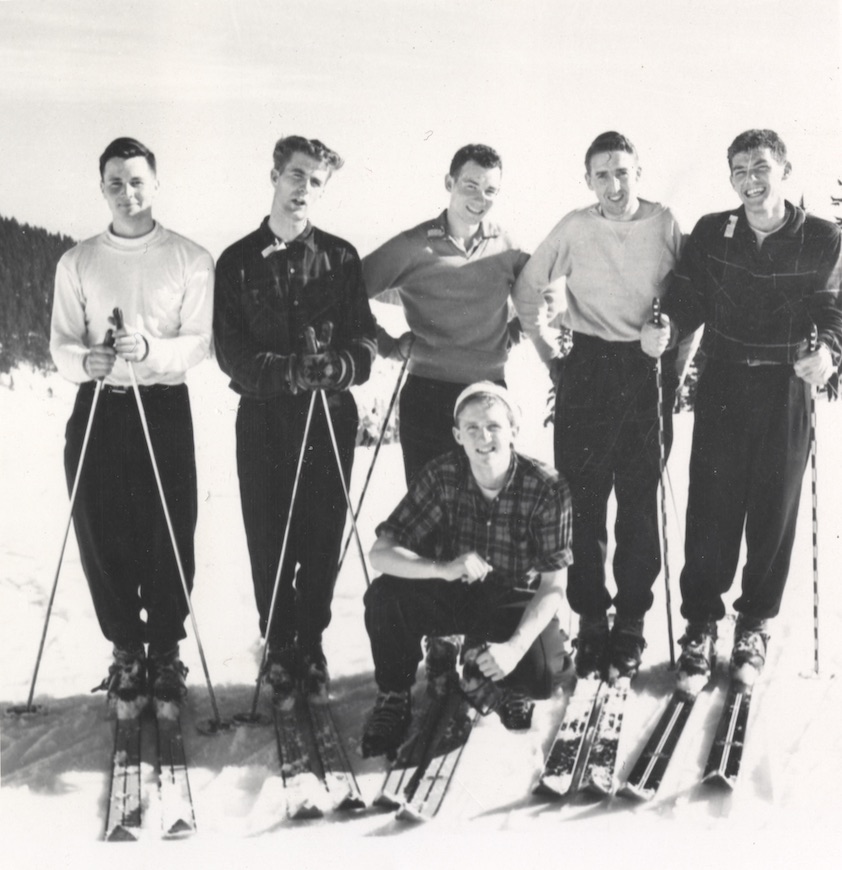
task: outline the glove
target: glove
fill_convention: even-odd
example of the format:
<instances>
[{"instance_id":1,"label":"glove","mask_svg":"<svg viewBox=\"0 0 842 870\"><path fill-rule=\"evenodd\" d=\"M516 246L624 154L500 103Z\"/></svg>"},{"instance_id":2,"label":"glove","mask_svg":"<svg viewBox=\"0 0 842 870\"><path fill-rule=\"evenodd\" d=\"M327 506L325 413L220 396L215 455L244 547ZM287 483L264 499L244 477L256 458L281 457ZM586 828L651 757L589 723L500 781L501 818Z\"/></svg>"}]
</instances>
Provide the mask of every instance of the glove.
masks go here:
<instances>
[{"instance_id":1,"label":"glove","mask_svg":"<svg viewBox=\"0 0 842 870\"><path fill-rule=\"evenodd\" d=\"M316 340L315 329L311 326L306 327L304 331L305 353L291 362L291 382L294 386L294 391L305 391L323 389L346 389L349 385L350 377L347 377L348 364L345 358L338 352L329 348L333 330L333 323L327 320L320 329L320 340Z\"/></svg>"},{"instance_id":2,"label":"glove","mask_svg":"<svg viewBox=\"0 0 842 870\"><path fill-rule=\"evenodd\" d=\"M338 389L343 382L347 368L345 361L339 353L333 350L329 350L324 352L312 354L304 354L295 360L292 366L293 372L292 376L297 388L302 391L324 389Z\"/></svg>"},{"instance_id":3,"label":"glove","mask_svg":"<svg viewBox=\"0 0 842 870\"><path fill-rule=\"evenodd\" d=\"M476 663L477 656L486 648L482 646L466 650L462 676L460 683L460 690L470 704L484 716L497 709L504 700L504 690L496 683L483 675Z\"/></svg>"}]
</instances>

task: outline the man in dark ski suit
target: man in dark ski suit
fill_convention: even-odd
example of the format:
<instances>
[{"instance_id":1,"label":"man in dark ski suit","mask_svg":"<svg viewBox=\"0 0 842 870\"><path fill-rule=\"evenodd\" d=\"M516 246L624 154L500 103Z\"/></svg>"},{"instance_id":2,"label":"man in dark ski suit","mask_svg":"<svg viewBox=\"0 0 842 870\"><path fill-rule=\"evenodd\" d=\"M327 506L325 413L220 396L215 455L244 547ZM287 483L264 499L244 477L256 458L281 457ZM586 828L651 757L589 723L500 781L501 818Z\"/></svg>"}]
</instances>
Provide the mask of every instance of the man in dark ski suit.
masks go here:
<instances>
[{"instance_id":1,"label":"man in dark ski suit","mask_svg":"<svg viewBox=\"0 0 842 870\"><path fill-rule=\"evenodd\" d=\"M326 692L328 675L321 637L331 618L330 610L347 505L320 395L316 396L304 463L292 516L291 529L271 627L267 623L308 411L314 391L326 391L345 480L350 478L358 421L357 407L348 387L367 381L376 350L375 329L363 283L359 256L352 245L313 226L308 219L309 207L319 199L332 173L343 164L338 155L318 141L292 135L277 141L270 177L274 190L271 212L259 228L227 249L218 260L214 334L219 364L241 397L237 420L237 458L243 514L261 630L268 642L266 679L279 702L288 697L299 679L313 696Z\"/></svg>"},{"instance_id":2,"label":"man in dark ski suit","mask_svg":"<svg viewBox=\"0 0 842 870\"><path fill-rule=\"evenodd\" d=\"M645 351L654 357L702 323L705 327L701 348L707 361L698 383L691 461L684 568L681 577L682 615L688 620L679 665L679 686L695 693L708 682L714 661L718 621L726 614L722 598L734 580L744 527L747 551L740 595L734 603L738 616L731 660L732 675L751 684L765 665L769 621L778 614L790 563L802 480L810 448L810 390L829 381L842 352L842 313L839 296L842 261L839 230L832 223L810 216L784 198L783 186L791 171L784 143L773 130L748 130L737 137L728 149L731 184L743 203L739 209L701 217L688 240L664 300L662 325L645 324L640 338ZM811 351L809 338L815 328L818 346Z\"/></svg>"}]
</instances>

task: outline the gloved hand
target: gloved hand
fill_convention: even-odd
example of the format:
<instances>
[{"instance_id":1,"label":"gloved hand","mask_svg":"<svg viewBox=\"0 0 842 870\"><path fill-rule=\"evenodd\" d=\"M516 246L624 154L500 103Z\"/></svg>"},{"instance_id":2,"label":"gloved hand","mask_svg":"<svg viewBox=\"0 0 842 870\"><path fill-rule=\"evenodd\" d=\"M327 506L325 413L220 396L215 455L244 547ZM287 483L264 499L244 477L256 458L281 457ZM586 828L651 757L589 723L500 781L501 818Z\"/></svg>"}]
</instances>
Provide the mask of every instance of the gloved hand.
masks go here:
<instances>
[{"instance_id":1,"label":"gloved hand","mask_svg":"<svg viewBox=\"0 0 842 870\"><path fill-rule=\"evenodd\" d=\"M347 363L340 353L329 348L333 330L333 324L327 320L322 326L320 332L320 340L316 340L315 328L308 326L304 331L304 337L306 352L291 362L291 378L297 390L338 389L347 387L346 381Z\"/></svg>"},{"instance_id":2,"label":"gloved hand","mask_svg":"<svg viewBox=\"0 0 842 870\"><path fill-rule=\"evenodd\" d=\"M346 370L346 363L337 351L329 350L322 353L310 354L304 354L293 363L293 377L298 390L336 389L340 385Z\"/></svg>"}]
</instances>

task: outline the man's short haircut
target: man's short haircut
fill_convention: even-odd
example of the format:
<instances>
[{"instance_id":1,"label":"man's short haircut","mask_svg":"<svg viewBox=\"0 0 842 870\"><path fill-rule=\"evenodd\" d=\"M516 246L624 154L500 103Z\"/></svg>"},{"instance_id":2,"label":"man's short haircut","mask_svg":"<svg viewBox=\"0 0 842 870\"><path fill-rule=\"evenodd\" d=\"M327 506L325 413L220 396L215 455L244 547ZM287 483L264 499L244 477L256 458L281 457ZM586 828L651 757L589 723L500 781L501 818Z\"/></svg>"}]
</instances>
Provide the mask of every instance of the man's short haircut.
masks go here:
<instances>
[{"instance_id":1,"label":"man's short haircut","mask_svg":"<svg viewBox=\"0 0 842 870\"><path fill-rule=\"evenodd\" d=\"M615 151L624 151L638 158L637 150L631 141L625 136L615 131L607 131L596 137L586 151L585 160L586 171L590 174L590 162L592 157L597 154Z\"/></svg>"},{"instance_id":2,"label":"man's short haircut","mask_svg":"<svg viewBox=\"0 0 842 870\"><path fill-rule=\"evenodd\" d=\"M729 168L731 168L734 156L739 153L748 152L768 147L772 155L778 163L783 164L787 163L787 151L785 143L775 131L768 129L750 129L738 135L729 147L727 153Z\"/></svg>"},{"instance_id":3,"label":"man's short haircut","mask_svg":"<svg viewBox=\"0 0 842 870\"><path fill-rule=\"evenodd\" d=\"M104 170L108 161L114 158L127 159L138 156L144 157L155 175L157 173L155 154L139 141L130 137L120 137L111 142L99 158L100 177L104 179Z\"/></svg>"},{"instance_id":4,"label":"man's short haircut","mask_svg":"<svg viewBox=\"0 0 842 870\"><path fill-rule=\"evenodd\" d=\"M274 169L281 174L285 167L295 153L302 153L326 165L330 172L338 170L343 166L344 160L334 151L330 149L318 139L310 139L296 135L279 138L275 145L273 153Z\"/></svg>"},{"instance_id":5,"label":"man's short haircut","mask_svg":"<svg viewBox=\"0 0 842 870\"><path fill-rule=\"evenodd\" d=\"M452 159L449 170L449 175L455 179L465 164L471 161L486 169L500 168L502 172L502 160L498 152L489 146L481 144L468 144L457 150Z\"/></svg>"}]
</instances>

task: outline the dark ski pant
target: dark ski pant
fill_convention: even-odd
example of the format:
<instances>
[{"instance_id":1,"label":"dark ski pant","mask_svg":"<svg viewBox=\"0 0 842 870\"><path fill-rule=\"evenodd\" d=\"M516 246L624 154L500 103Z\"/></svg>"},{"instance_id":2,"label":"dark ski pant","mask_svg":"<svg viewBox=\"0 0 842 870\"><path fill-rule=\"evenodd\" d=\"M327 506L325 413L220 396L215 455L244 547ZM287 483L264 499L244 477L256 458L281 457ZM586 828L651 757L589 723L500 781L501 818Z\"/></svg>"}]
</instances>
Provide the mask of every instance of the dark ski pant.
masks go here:
<instances>
[{"instance_id":1,"label":"dark ski pant","mask_svg":"<svg viewBox=\"0 0 842 870\"><path fill-rule=\"evenodd\" d=\"M133 390L104 386L98 402L74 508L74 524L82 562L100 627L107 640L127 648L148 641L152 650L165 652L186 636L183 625L188 609ZM187 385L140 387L141 397L188 587L192 588L194 572L193 540L197 517L196 471L191 413ZM65 466L68 490L72 489L95 388L93 381L81 385L66 431ZM140 609L146 610L145 622Z\"/></svg>"},{"instance_id":2,"label":"dark ski pant","mask_svg":"<svg viewBox=\"0 0 842 870\"><path fill-rule=\"evenodd\" d=\"M809 386L793 373L791 366L726 363L710 360L698 384L690 468L684 568L681 575L682 615L690 621L719 620L726 614L722 596L730 589L737 569L743 532L746 540L746 561L743 572L741 594L734 603L735 609L746 616L763 620L778 615L789 568L803 477L810 451Z\"/></svg>"},{"instance_id":3,"label":"dark ski pant","mask_svg":"<svg viewBox=\"0 0 842 870\"><path fill-rule=\"evenodd\" d=\"M409 579L383 575L374 580L364 596L365 618L375 666L375 680L380 690L387 691L402 691L412 687L422 655L421 639L425 636L465 635L467 646L474 646L483 641L504 642L510 638L519 624L525 607L533 595L532 591L507 588L487 582L469 584L438 579ZM504 685L520 687L534 698L546 698L564 667L565 655L563 639L557 619L552 619L512 673L502 681Z\"/></svg>"},{"instance_id":4,"label":"dark ski pant","mask_svg":"<svg viewBox=\"0 0 842 870\"><path fill-rule=\"evenodd\" d=\"M457 446L453 434L453 412L456 399L469 384L451 383L409 374L402 389L399 402L399 431L407 485L412 479L428 462L442 454L453 450ZM504 381L497 381L499 385L505 386Z\"/></svg>"},{"instance_id":5,"label":"dark ski pant","mask_svg":"<svg viewBox=\"0 0 842 870\"><path fill-rule=\"evenodd\" d=\"M270 648L290 645L296 637L303 648L319 642L331 618L331 605L347 507L320 395L316 400L298 488L269 638ZM243 515L261 634L267 637L267 625L311 394L263 399L241 397L236 424L238 472ZM349 392L328 394L346 484L350 485L358 418L355 401Z\"/></svg>"},{"instance_id":6,"label":"dark ski pant","mask_svg":"<svg viewBox=\"0 0 842 870\"><path fill-rule=\"evenodd\" d=\"M571 487L573 513L572 536L573 564L568 570L568 599L572 609L584 617L599 618L613 602L606 585L607 505L613 487L617 504L613 569L617 592L614 602L618 613L630 618L641 618L653 604L652 587L661 569L657 498L660 473L658 406L656 361L643 353L638 342L610 342L576 333L571 353L563 360L555 410L555 465ZM676 384L674 352L663 357L665 408L665 445L667 456L672 443L672 407Z\"/></svg>"}]
</instances>

